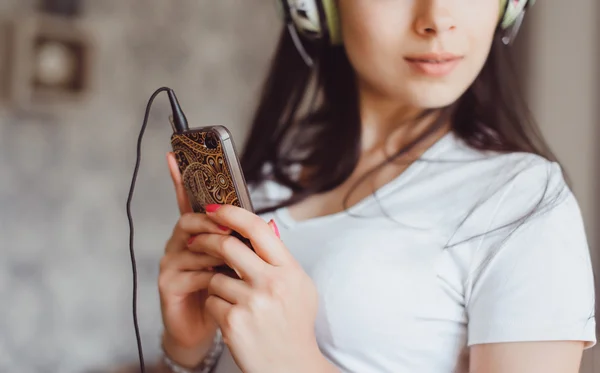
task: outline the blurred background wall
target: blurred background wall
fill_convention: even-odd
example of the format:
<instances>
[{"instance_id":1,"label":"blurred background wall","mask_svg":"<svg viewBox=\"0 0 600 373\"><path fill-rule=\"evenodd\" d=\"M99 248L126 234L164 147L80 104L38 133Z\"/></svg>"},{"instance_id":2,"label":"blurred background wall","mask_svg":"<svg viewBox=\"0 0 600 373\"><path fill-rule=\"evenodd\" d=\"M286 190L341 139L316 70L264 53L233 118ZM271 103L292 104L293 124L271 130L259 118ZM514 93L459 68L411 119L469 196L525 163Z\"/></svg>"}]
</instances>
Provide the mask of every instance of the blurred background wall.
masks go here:
<instances>
[{"instance_id":1,"label":"blurred background wall","mask_svg":"<svg viewBox=\"0 0 600 373\"><path fill-rule=\"evenodd\" d=\"M596 273L596 288L600 290L600 233L600 198L597 191L600 186L600 149L597 145L600 137L600 2L596 0L581 0L565 2L558 0L537 1L526 20L518 51L530 107L548 141L571 179L573 190L579 202L585 222ZM585 354L582 373L600 372L600 346Z\"/></svg>"},{"instance_id":2,"label":"blurred background wall","mask_svg":"<svg viewBox=\"0 0 600 373\"><path fill-rule=\"evenodd\" d=\"M4 27L0 36L0 79L3 89L0 116L0 372L98 372L136 361L137 356L131 312L131 271L125 203L135 159L135 144L148 98L155 89L166 84L175 89L192 125L227 124L240 144L246 133L246 126L280 26L272 2L263 0L82 0L79 14L71 17L85 36L75 41L84 44L87 74L78 93L54 95L25 73L33 56L20 57ZM528 18L516 51L533 113L570 174L585 217L596 262L598 262L597 208L600 204L595 194L599 169L597 148L600 93L599 7L596 0L561 1L546 0L536 5ZM158 261L177 214L164 157L169 148L168 106L164 97L158 96L143 143L143 159L133 206L139 281L139 318L146 356L150 361L158 352L161 323L156 288ZM39 2L31 0L0 0L0 21L4 25L17 21L17 35L27 35L28 20ZM57 50L48 49L45 65L47 83L60 74L56 66ZM600 352L587 352L582 372L591 373L600 370ZM16 81L10 71L19 70L25 76Z\"/></svg>"},{"instance_id":3,"label":"blurred background wall","mask_svg":"<svg viewBox=\"0 0 600 373\"><path fill-rule=\"evenodd\" d=\"M222 0L91 0L83 2L79 19L81 30L87 33L92 54L89 90L77 98L55 99L57 104L47 105L48 98L36 100L18 97L19 106L0 101L0 371L14 373L99 371L138 359L131 313L132 274L128 246L128 224L125 207L135 161L135 148L147 101L154 90L164 85L174 88L192 126L222 123L230 127L235 138L243 138L250 113L279 29L274 5L269 1ZM147 359L158 353L161 320L156 287L159 260L178 214L165 159L171 133L166 96L159 96L154 105L143 144L143 157L133 205L139 285L139 319ZM1 21L14 21L22 26L37 2L20 0L0 0ZM8 46L4 43L3 57L14 58ZM52 70L55 56L48 57L46 69ZM30 84L30 78L23 78L22 85ZM29 64L28 56L17 64Z\"/></svg>"}]
</instances>

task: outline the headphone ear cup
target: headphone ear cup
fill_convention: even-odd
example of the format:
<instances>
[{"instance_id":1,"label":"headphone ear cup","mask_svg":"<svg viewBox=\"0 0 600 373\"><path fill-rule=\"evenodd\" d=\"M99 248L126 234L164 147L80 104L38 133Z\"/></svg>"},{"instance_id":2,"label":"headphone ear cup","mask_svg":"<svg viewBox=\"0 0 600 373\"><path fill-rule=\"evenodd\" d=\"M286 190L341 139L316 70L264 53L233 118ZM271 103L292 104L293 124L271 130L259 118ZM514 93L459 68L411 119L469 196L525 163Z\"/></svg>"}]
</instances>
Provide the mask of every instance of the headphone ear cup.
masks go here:
<instances>
[{"instance_id":1,"label":"headphone ear cup","mask_svg":"<svg viewBox=\"0 0 600 373\"><path fill-rule=\"evenodd\" d=\"M524 11L527 5L531 6L534 2L534 0L502 0L500 5L504 7L503 15L500 24L500 29L507 29L514 25Z\"/></svg>"},{"instance_id":2,"label":"headphone ear cup","mask_svg":"<svg viewBox=\"0 0 600 373\"><path fill-rule=\"evenodd\" d=\"M299 34L309 40L315 41L327 39L327 42L335 45L341 43L341 38L340 25L336 0L277 0L281 14L286 4L289 11L289 16Z\"/></svg>"},{"instance_id":3,"label":"headphone ear cup","mask_svg":"<svg viewBox=\"0 0 600 373\"><path fill-rule=\"evenodd\" d=\"M322 38L326 30L322 30L324 25L320 16L318 8L317 0L281 0L289 2L290 16L299 34L311 40L317 40Z\"/></svg>"}]
</instances>

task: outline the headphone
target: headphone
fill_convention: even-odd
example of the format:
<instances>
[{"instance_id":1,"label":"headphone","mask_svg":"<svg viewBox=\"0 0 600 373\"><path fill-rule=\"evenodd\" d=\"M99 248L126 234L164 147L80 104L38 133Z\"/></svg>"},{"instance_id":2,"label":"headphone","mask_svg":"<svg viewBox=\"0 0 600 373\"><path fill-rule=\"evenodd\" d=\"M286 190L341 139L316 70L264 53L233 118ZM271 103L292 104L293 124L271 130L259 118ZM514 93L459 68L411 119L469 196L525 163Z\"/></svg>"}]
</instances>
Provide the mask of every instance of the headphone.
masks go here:
<instances>
[{"instance_id":1,"label":"headphone","mask_svg":"<svg viewBox=\"0 0 600 373\"><path fill-rule=\"evenodd\" d=\"M339 15L337 7L337 0L277 0L279 10L302 56L308 64L312 66L312 61L302 46L297 34L312 42L323 42L329 45L339 45L343 44L340 25ZM536 0L500 0L499 28L505 33L501 40L507 45L513 41L520 27L527 9L534 4Z\"/></svg>"}]
</instances>

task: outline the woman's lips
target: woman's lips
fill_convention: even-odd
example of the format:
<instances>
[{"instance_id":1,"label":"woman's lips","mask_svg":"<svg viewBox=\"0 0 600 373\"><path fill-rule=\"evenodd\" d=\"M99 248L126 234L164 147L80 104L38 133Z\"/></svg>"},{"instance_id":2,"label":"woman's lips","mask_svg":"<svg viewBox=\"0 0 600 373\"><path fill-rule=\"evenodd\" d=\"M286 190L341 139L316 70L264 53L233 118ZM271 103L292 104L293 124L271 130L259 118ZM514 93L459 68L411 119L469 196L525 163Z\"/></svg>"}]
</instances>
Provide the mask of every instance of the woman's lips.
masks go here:
<instances>
[{"instance_id":1,"label":"woman's lips","mask_svg":"<svg viewBox=\"0 0 600 373\"><path fill-rule=\"evenodd\" d=\"M433 77L442 77L451 73L461 61L462 57L450 54L427 54L425 55L411 56L405 58L412 70L422 75Z\"/></svg>"}]
</instances>

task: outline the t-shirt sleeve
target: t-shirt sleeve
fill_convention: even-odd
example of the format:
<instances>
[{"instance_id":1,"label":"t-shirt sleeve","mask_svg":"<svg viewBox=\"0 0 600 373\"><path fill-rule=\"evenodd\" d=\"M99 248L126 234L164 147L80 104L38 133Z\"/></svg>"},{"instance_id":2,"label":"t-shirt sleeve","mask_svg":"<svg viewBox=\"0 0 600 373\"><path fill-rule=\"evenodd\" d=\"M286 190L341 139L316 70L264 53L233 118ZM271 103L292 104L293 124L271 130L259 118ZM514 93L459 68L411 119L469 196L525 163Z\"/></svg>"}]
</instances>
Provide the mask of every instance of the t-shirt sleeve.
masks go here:
<instances>
[{"instance_id":1,"label":"t-shirt sleeve","mask_svg":"<svg viewBox=\"0 0 600 373\"><path fill-rule=\"evenodd\" d=\"M589 250L581 214L577 201L565 183L559 165L547 162L526 170L514 179L497 208L490 227L502 227L482 240L472 264L468 282L467 312L468 316L468 345L503 342L573 340L586 342L586 349L596 344L594 309L595 305L593 274Z\"/></svg>"},{"instance_id":2,"label":"t-shirt sleeve","mask_svg":"<svg viewBox=\"0 0 600 373\"><path fill-rule=\"evenodd\" d=\"M255 210L271 207L284 201L291 196L291 191L283 186L271 180L265 180L257 184L248 185L248 190Z\"/></svg>"}]
</instances>

